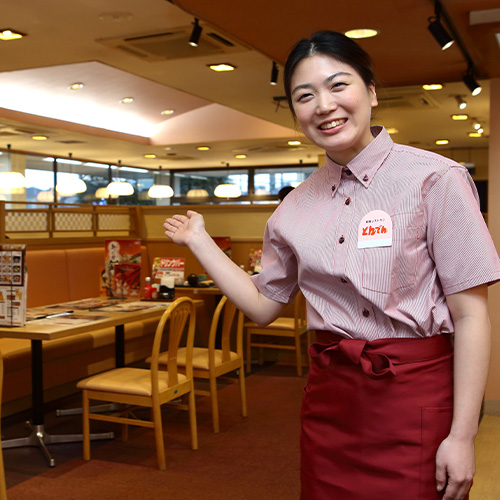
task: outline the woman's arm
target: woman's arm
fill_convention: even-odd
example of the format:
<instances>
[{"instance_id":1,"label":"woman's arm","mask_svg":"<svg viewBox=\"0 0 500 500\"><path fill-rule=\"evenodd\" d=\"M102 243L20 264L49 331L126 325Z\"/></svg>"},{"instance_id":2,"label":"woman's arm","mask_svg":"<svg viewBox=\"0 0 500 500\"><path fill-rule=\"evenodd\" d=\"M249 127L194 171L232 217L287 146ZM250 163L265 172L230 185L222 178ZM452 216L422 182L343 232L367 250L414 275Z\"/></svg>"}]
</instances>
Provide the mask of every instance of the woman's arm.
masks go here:
<instances>
[{"instance_id":1,"label":"woman's arm","mask_svg":"<svg viewBox=\"0 0 500 500\"><path fill-rule=\"evenodd\" d=\"M487 285L482 285L471 289L447 296L447 301L455 328L454 357L454 407L452 424L449 436L441 444L436 455L436 475L437 487L440 492L446 486L445 494L443 500L461 500L468 491L475 471L474 440L478 430L479 417L488 371L490 354L491 334L487 298Z\"/></svg>"},{"instance_id":2,"label":"woman's arm","mask_svg":"<svg viewBox=\"0 0 500 500\"><path fill-rule=\"evenodd\" d=\"M189 210L186 215L175 215L171 218L167 218L164 224L166 230L165 234L175 243L188 247L193 253L216 284L235 306L255 322L262 326L266 325L279 316L285 305L265 297L254 285L249 275L228 258L216 244L206 231L203 217L196 212Z\"/></svg>"}]
</instances>

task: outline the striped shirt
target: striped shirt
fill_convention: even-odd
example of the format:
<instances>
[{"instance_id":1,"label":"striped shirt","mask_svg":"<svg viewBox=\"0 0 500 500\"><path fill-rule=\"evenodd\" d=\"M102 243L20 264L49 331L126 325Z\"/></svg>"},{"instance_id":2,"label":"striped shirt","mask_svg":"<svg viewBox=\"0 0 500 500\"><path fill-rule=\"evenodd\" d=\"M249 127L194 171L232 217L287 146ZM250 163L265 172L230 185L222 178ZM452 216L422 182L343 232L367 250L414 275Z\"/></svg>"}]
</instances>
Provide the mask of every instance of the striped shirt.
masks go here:
<instances>
[{"instance_id":1,"label":"striped shirt","mask_svg":"<svg viewBox=\"0 0 500 500\"><path fill-rule=\"evenodd\" d=\"M286 197L268 221L264 241L261 274L253 277L255 285L268 298L283 303L291 302L300 288L307 299L309 329L331 331L349 338L371 340L390 337L421 337L453 332L453 325L445 296L500 279L500 260L479 208L477 192L466 168L449 159L433 153L396 144L382 127L372 127L374 140L344 168L327 157L326 163Z\"/></svg>"}]
</instances>

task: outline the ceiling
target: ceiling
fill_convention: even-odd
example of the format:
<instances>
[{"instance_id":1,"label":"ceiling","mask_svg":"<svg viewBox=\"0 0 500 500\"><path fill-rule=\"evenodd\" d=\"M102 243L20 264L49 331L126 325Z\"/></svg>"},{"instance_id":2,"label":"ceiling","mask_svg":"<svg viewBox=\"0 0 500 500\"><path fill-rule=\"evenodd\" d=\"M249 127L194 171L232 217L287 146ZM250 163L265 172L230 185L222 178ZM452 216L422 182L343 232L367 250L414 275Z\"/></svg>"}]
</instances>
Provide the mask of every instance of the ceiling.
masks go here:
<instances>
[{"instance_id":1,"label":"ceiling","mask_svg":"<svg viewBox=\"0 0 500 500\"><path fill-rule=\"evenodd\" d=\"M468 66L457 43L443 52L427 30L427 19L435 13L433 0L352 0L345 2L282 0L258 0L235 2L231 0L140 0L43 0L20 0L2 5L2 29L9 28L28 34L23 39L0 43L0 149L10 144L12 149L113 163L151 168L186 168L273 165L317 162L318 151L296 129L284 102L281 78L277 87L269 84L272 60L280 66L280 78L287 53L297 40L321 28L342 31L357 27L370 27L379 30L379 36L359 42L372 56L378 81L379 104L373 121L400 131L392 137L398 142L436 149L434 140L446 138L451 149L487 148L488 142L489 91L487 79L500 77L500 0L442 0L444 11L475 67L484 92L473 98L460 79ZM465 112L482 122L485 132L483 138L468 138L473 121L453 122L449 116L457 111L456 95L464 97L469 104ZM197 49L187 44L195 15L204 29ZM230 62L238 68L233 72L215 73L206 66L215 62ZM421 83L444 82L443 91L422 91ZM290 148L286 141L299 138L303 144ZM69 90L70 83L85 83L81 90ZM42 142L31 139L35 133L50 137ZM124 97L134 97L132 104L119 104ZM211 146L209 151L197 151L198 144ZM165 117L161 112L172 108L176 112ZM247 159L234 159L237 153L247 154ZM157 154L155 159L146 159L143 154Z\"/></svg>"}]
</instances>

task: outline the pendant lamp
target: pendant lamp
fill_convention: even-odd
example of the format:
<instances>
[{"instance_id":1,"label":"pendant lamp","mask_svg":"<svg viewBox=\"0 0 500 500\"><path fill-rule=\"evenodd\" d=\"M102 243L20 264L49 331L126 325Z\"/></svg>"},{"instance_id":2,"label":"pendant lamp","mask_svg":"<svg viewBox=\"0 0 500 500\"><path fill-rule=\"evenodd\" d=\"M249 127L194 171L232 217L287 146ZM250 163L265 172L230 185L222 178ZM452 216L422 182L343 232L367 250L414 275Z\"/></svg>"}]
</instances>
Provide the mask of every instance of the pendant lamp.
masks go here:
<instances>
[{"instance_id":1,"label":"pendant lamp","mask_svg":"<svg viewBox=\"0 0 500 500\"><path fill-rule=\"evenodd\" d=\"M157 179L159 183L152 185L148 191L148 196L151 198L169 198L173 196L174 192L170 185L164 184L161 183L161 170L162 168L160 164L159 169L158 177Z\"/></svg>"},{"instance_id":2,"label":"pendant lamp","mask_svg":"<svg viewBox=\"0 0 500 500\"><path fill-rule=\"evenodd\" d=\"M64 196L72 196L79 193L85 192L88 189L84 181L78 177L78 174L73 174L70 167L70 173L63 176L61 174L61 180L58 180L56 186L56 191L59 195ZM71 165L72 159L72 153L69 153L69 162Z\"/></svg>"},{"instance_id":3,"label":"pendant lamp","mask_svg":"<svg viewBox=\"0 0 500 500\"><path fill-rule=\"evenodd\" d=\"M110 167L110 182L107 187L107 193L110 197L117 196L115 197L122 196L129 196L134 193L134 189L131 183L124 181L119 181L119 169L121 165L121 160L118 160L118 167L117 165L118 173L118 178L116 181L112 181L111 166Z\"/></svg>"},{"instance_id":4,"label":"pendant lamp","mask_svg":"<svg viewBox=\"0 0 500 500\"><path fill-rule=\"evenodd\" d=\"M9 143L7 146L8 151L7 154L7 165L8 171L0 172L0 189L4 192L17 192L24 189L26 185L26 181L24 175L20 172L12 171L11 158L10 153L10 149L11 145Z\"/></svg>"},{"instance_id":5,"label":"pendant lamp","mask_svg":"<svg viewBox=\"0 0 500 500\"><path fill-rule=\"evenodd\" d=\"M226 182L227 183L222 183L217 186L214 191L214 195L219 198L237 198L241 196L241 191L239 187L232 183ZM228 170L228 177L229 175L229 163L227 163L226 166Z\"/></svg>"}]
</instances>

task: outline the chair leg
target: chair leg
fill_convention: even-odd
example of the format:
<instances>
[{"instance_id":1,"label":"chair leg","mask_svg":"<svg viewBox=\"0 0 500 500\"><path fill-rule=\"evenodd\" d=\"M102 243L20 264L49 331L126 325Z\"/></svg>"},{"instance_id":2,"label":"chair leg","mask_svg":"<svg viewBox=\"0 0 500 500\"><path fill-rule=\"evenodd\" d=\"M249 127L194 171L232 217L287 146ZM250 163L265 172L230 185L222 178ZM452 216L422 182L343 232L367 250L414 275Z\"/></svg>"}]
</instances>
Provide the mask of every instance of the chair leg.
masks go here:
<instances>
[{"instance_id":1,"label":"chair leg","mask_svg":"<svg viewBox=\"0 0 500 500\"><path fill-rule=\"evenodd\" d=\"M302 365L301 344L301 339L299 335L296 335L295 338L296 357L297 361L297 372L298 376L302 376Z\"/></svg>"},{"instance_id":2,"label":"chair leg","mask_svg":"<svg viewBox=\"0 0 500 500\"><path fill-rule=\"evenodd\" d=\"M90 460L90 434L89 411L89 401L87 391L83 389L82 394L82 409L83 431L83 459L87 461Z\"/></svg>"},{"instance_id":3,"label":"chair leg","mask_svg":"<svg viewBox=\"0 0 500 500\"><path fill-rule=\"evenodd\" d=\"M247 335L247 339L246 366L246 370L247 374L251 374L251 334L248 330Z\"/></svg>"},{"instance_id":4,"label":"chair leg","mask_svg":"<svg viewBox=\"0 0 500 500\"><path fill-rule=\"evenodd\" d=\"M195 396L193 387L189 394L188 404L189 410L189 416L191 433L192 445L192 450L197 450L198 448L197 426L196 417Z\"/></svg>"},{"instance_id":5,"label":"chair leg","mask_svg":"<svg viewBox=\"0 0 500 500\"><path fill-rule=\"evenodd\" d=\"M153 417L155 432L156 447L157 451L158 468L161 470L166 470L165 450L164 443L162 425L161 412L159 404L153 403L152 409L153 411Z\"/></svg>"},{"instance_id":6,"label":"chair leg","mask_svg":"<svg viewBox=\"0 0 500 500\"><path fill-rule=\"evenodd\" d=\"M220 429L219 420L218 404L217 395L217 388L216 377L211 374L210 377L210 393L212 410L213 428L214 433L219 433Z\"/></svg>"},{"instance_id":7,"label":"chair leg","mask_svg":"<svg viewBox=\"0 0 500 500\"><path fill-rule=\"evenodd\" d=\"M242 416L245 417L247 416L247 406L246 395L245 376L244 372L243 359L241 362L241 366L239 370L239 377L240 391L242 410Z\"/></svg>"},{"instance_id":8,"label":"chair leg","mask_svg":"<svg viewBox=\"0 0 500 500\"><path fill-rule=\"evenodd\" d=\"M128 424L122 424L121 427L121 435L122 441L128 441L128 431L129 427Z\"/></svg>"}]
</instances>

